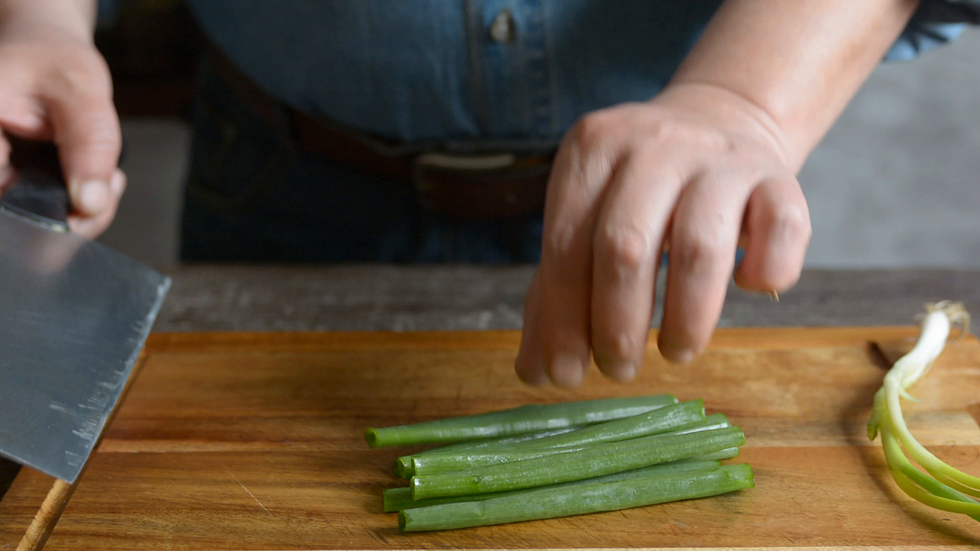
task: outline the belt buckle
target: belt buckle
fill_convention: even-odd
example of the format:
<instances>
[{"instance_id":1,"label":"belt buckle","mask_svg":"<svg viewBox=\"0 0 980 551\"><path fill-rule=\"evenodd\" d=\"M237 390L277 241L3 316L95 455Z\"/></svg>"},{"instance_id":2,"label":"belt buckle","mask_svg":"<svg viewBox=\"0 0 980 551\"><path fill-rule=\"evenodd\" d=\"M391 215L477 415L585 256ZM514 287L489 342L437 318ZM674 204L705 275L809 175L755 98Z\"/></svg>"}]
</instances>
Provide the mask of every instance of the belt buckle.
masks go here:
<instances>
[{"instance_id":1,"label":"belt buckle","mask_svg":"<svg viewBox=\"0 0 980 551\"><path fill-rule=\"evenodd\" d=\"M429 210L455 220L464 221L480 221L497 220L534 213L543 207L544 194L550 163L532 162L535 158L523 158L514 153L474 154L450 154L440 152L422 154L415 158L412 167L411 181L422 205Z\"/></svg>"},{"instance_id":2,"label":"belt buckle","mask_svg":"<svg viewBox=\"0 0 980 551\"><path fill-rule=\"evenodd\" d=\"M415 160L417 165L464 171L469 170L483 171L507 168L516 162L516 156L512 153L480 154L471 155L453 154L438 152L430 152L418 156Z\"/></svg>"},{"instance_id":3,"label":"belt buckle","mask_svg":"<svg viewBox=\"0 0 980 551\"><path fill-rule=\"evenodd\" d=\"M427 208L448 216L453 216L455 211L461 208L459 201L447 196L446 179L456 181L455 187L475 176L504 171L515 164L516 156L511 153L481 154L461 154L441 152L427 152L415 157L412 164L411 182L422 204ZM450 196L455 194L448 192Z\"/></svg>"},{"instance_id":4,"label":"belt buckle","mask_svg":"<svg viewBox=\"0 0 980 551\"><path fill-rule=\"evenodd\" d=\"M517 158L513 153L479 154L468 155L437 152L429 152L415 157L412 169L412 182L417 191L424 194L430 190L425 178L426 170L436 170L451 173L482 172L495 171L506 169L514 165Z\"/></svg>"}]
</instances>

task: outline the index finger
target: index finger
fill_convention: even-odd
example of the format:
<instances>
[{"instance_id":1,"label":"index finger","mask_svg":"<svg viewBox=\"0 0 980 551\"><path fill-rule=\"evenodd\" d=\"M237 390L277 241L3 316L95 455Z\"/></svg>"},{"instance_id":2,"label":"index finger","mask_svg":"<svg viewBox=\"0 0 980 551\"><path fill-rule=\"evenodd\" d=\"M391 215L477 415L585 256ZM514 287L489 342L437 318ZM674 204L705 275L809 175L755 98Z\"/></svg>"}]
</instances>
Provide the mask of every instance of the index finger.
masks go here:
<instances>
[{"instance_id":1,"label":"index finger","mask_svg":"<svg viewBox=\"0 0 980 551\"><path fill-rule=\"evenodd\" d=\"M107 69L93 61L69 68L62 68L46 78L41 85L40 95L51 120L54 141L58 147L63 170L75 210L85 215L98 215L110 207L111 198L110 181L117 167L121 146L121 131L117 113L112 101L111 81Z\"/></svg>"},{"instance_id":2,"label":"index finger","mask_svg":"<svg viewBox=\"0 0 980 551\"><path fill-rule=\"evenodd\" d=\"M617 153L617 144L609 115L584 119L570 132L557 156L549 185L545 214L540 268L539 331L544 368L554 383L563 386L577 386L581 381L590 362L590 320L592 273L592 248L593 232L605 184L610 178Z\"/></svg>"}]
</instances>

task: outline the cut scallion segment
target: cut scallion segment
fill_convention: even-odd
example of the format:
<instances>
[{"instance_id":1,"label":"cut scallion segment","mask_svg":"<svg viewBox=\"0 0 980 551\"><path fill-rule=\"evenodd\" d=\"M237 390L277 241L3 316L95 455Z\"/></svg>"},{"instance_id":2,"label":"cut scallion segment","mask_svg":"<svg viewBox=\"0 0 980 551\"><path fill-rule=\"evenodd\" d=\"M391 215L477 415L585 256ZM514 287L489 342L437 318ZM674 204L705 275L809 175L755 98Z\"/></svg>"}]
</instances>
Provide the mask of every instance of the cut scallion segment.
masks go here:
<instances>
[{"instance_id":1,"label":"cut scallion segment","mask_svg":"<svg viewBox=\"0 0 980 551\"><path fill-rule=\"evenodd\" d=\"M411 468L412 476L423 476L460 471L494 465L531 460L565 453L581 451L590 447L588 446L564 448L540 448L478 452L459 454L433 454L411 458Z\"/></svg>"},{"instance_id":2,"label":"cut scallion segment","mask_svg":"<svg viewBox=\"0 0 980 551\"><path fill-rule=\"evenodd\" d=\"M702 400L693 400L670 405L637 415L587 426L567 433L518 443L511 445L512 449L523 449L579 447L608 442L614 442L683 429L705 424L706 418Z\"/></svg>"},{"instance_id":3,"label":"cut scallion segment","mask_svg":"<svg viewBox=\"0 0 980 551\"><path fill-rule=\"evenodd\" d=\"M752 470L748 465L733 465L702 472L657 475L616 481L557 487L546 487L481 501L470 501L403 510L399 512L399 527L405 531L425 531L455 529L575 515L624 509L674 501L712 496L753 487L754 481Z\"/></svg>"},{"instance_id":4,"label":"cut scallion segment","mask_svg":"<svg viewBox=\"0 0 980 551\"><path fill-rule=\"evenodd\" d=\"M744 435L738 426L683 435L655 435L624 441L596 445L578 451L563 453L517 462L500 464L460 471L424 476L414 476L411 481L413 499L497 492L540 486L590 478L711 453L744 444Z\"/></svg>"},{"instance_id":5,"label":"cut scallion segment","mask_svg":"<svg viewBox=\"0 0 980 551\"><path fill-rule=\"evenodd\" d=\"M576 425L559 429L540 431L514 436L483 439L449 444L429 449L413 454L414 456L436 453L454 453L466 450L472 450L485 449L491 447L521 443L526 441L539 439L566 433L589 425Z\"/></svg>"},{"instance_id":6,"label":"cut scallion segment","mask_svg":"<svg viewBox=\"0 0 980 551\"><path fill-rule=\"evenodd\" d=\"M697 456L696 459L703 460L722 460L734 458L738 456L741 448L733 446L725 449Z\"/></svg>"},{"instance_id":7,"label":"cut scallion segment","mask_svg":"<svg viewBox=\"0 0 980 551\"><path fill-rule=\"evenodd\" d=\"M368 428L365 432L365 439L370 446L411 445L456 442L517 435L602 422L636 415L671 404L677 403L677 399L669 395L605 399L551 404L528 405L508 410L438 420L410 425L382 428Z\"/></svg>"},{"instance_id":8,"label":"cut scallion segment","mask_svg":"<svg viewBox=\"0 0 980 551\"><path fill-rule=\"evenodd\" d=\"M589 426L563 434L511 444L505 444L474 450L466 450L461 453L432 453L412 457L403 472L412 475L426 475L531 459L571 451L575 451L602 443L622 441L639 437L692 428L699 428L706 425L702 400L696 400L672 405L639 415Z\"/></svg>"},{"instance_id":9,"label":"cut scallion segment","mask_svg":"<svg viewBox=\"0 0 980 551\"><path fill-rule=\"evenodd\" d=\"M726 428L732 426L727 417L723 414L719 413L715 413L706 417L703 423L668 431L672 434L686 434L721 428Z\"/></svg>"},{"instance_id":10,"label":"cut scallion segment","mask_svg":"<svg viewBox=\"0 0 980 551\"><path fill-rule=\"evenodd\" d=\"M443 454L450 453L477 452L549 437L567 433L578 429L583 426L575 426L561 429L541 431L516 436L477 440L452 444L426 450L410 455L397 458L395 467L396 473L400 478L408 479L415 474L412 461L414 457L425 456L438 453Z\"/></svg>"},{"instance_id":11,"label":"cut scallion segment","mask_svg":"<svg viewBox=\"0 0 980 551\"><path fill-rule=\"evenodd\" d=\"M541 450L522 451L492 455L447 456L431 461L432 457L413 458L412 462L419 461L424 468L415 475L429 475L453 472L492 465L522 461L587 449L587 447L581 448L560 448ZM740 452L740 447L734 446L725 449L693 457L692 459L704 460L708 461L729 459L737 457ZM682 432L681 434L690 434L703 431ZM401 478L411 479L410 475ZM672 432L664 434L676 434Z\"/></svg>"},{"instance_id":12,"label":"cut scallion segment","mask_svg":"<svg viewBox=\"0 0 980 551\"><path fill-rule=\"evenodd\" d=\"M405 509L469 501L483 500L526 492L530 490L517 490L506 492L460 496L441 497L417 500L412 499L411 490L408 486L383 490L383 512L394 512ZM713 470L721 466L719 461L704 461L684 460L631 470L604 476L554 485L549 487L561 487L599 482L607 482L656 475L664 475L682 472L689 472Z\"/></svg>"}]
</instances>

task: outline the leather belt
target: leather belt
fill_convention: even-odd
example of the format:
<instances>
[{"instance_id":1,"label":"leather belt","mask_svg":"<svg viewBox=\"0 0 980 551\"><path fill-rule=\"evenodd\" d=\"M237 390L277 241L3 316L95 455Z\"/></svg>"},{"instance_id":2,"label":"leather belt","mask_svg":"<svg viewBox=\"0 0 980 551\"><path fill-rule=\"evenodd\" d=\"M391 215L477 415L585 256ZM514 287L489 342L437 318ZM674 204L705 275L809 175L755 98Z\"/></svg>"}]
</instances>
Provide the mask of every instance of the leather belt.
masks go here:
<instances>
[{"instance_id":1,"label":"leather belt","mask_svg":"<svg viewBox=\"0 0 980 551\"><path fill-rule=\"evenodd\" d=\"M520 156L510 152L473 155L463 155L436 150L409 154L393 154L381 150L380 141L314 117L285 105L266 94L236 67L226 56L212 48L210 58L212 70L257 117L275 128L287 124L296 143L303 150L378 176L406 181L414 186L423 205L441 215L456 221L487 221L542 214L549 175L554 154Z\"/></svg>"}]
</instances>

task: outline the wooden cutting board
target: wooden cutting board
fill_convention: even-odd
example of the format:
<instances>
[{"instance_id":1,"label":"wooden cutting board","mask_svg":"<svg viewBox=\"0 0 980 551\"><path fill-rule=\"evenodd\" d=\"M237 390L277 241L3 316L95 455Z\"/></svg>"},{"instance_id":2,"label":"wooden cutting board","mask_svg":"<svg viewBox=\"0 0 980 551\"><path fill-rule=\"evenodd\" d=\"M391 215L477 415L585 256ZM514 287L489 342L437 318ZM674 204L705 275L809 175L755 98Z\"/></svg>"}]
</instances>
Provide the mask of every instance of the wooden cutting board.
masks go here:
<instances>
[{"instance_id":1,"label":"wooden cutting board","mask_svg":"<svg viewBox=\"0 0 980 551\"><path fill-rule=\"evenodd\" d=\"M686 368L665 364L652 349L640 378L630 385L614 384L592 373L578 392L527 388L511 372L519 335L510 332L395 334L156 334L148 342L141 372L47 544L47 549L466 549L661 548L692 547L935 549L980 547L980 522L919 506L898 491L886 471L880 445L867 441L865 425L888 361L907 349L916 328L720 330L705 357ZM608 513L439 533L401 534L394 516L380 513L382 489L399 485L392 472L392 461L405 450L367 448L362 439L364 427L393 425L539 402L670 392L682 399L703 398L709 412L724 412L747 432L747 443L739 459L755 467L757 488L726 496ZM980 474L980 343L970 338L950 344L928 376L912 392L923 401L906 406L908 424L921 441L953 466ZM0 546L15 547L52 481L25 468L0 501Z\"/></svg>"}]
</instances>

